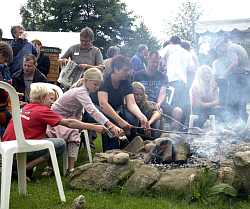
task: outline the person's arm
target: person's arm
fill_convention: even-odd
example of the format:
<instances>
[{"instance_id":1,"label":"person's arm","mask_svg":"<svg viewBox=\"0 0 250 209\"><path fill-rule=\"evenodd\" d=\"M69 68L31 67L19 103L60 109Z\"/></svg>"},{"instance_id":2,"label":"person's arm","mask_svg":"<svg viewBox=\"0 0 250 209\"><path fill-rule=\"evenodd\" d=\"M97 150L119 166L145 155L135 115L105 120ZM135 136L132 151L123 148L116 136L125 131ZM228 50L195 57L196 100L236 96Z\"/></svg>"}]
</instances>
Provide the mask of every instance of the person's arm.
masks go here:
<instances>
[{"instance_id":1,"label":"person's arm","mask_svg":"<svg viewBox=\"0 0 250 209\"><path fill-rule=\"evenodd\" d=\"M161 105L165 102L166 98L166 87L164 86L162 86L160 90L156 105L158 109L159 108L160 110Z\"/></svg>"},{"instance_id":2,"label":"person's arm","mask_svg":"<svg viewBox=\"0 0 250 209\"><path fill-rule=\"evenodd\" d=\"M72 60L73 50L72 52L72 47L70 47L59 60L60 64L62 65L66 65L68 61L68 60Z\"/></svg>"},{"instance_id":3,"label":"person's arm","mask_svg":"<svg viewBox=\"0 0 250 209\"><path fill-rule=\"evenodd\" d=\"M90 68L97 68L102 71L106 68L105 67L103 64L97 65L83 64L79 64L79 66L82 70L86 70Z\"/></svg>"},{"instance_id":4,"label":"person's arm","mask_svg":"<svg viewBox=\"0 0 250 209\"><path fill-rule=\"evenodd\" d=\"M120 117L108 102L108 93L103 91L99 91L98 94L98 98L101 110L108 116L114 120L121 128L129 126L129 125L125 120Z\"/></svg>"},{"instance_id":5,"label":"person's arm","mask_svg":"<svg viewBox=\"0 0 250 209\"><path fill-rule=\"evenodd\" d=\"M114 125L112 122L110 122L108 118L101 112L100 111L93 103L88 93L86 92L82 92L76 96L77 100L82 104L84 108L95 120L103 125L104 125L111 131L114 136L119 136L123 131L123 130Z\"/></svg>"},{"instance_id":6,"label":"person's arm","mask_svg":"<svg viewBox=\"0 0 250 209\"><path fill-rule=\"evenodd\" d=\"M149 122L148 120L150 126L155 122L159 120L160 120L161 116L161 115L159 111L154 111L150 119L149 118Z\"/></svg>"},{"instance_id":7,"label":"person's arm","mask_svg":"<svg viewBox=\"0 0 250 209\"><path fill-rule=\"evenodd\" d=\"M203 102L200 95L197 91L193 89L192 94L192 101L193 107L200 107L207 108L215 106L219 104L219 97L216 97L218 98L210 102Z\"/></svg>"},{"instance_id":8,"label":"person's arm","mask_svg":"<svg viewBox=\"0 0 250 209\"><path fill-rule=\"evenodd\" d=\"M134 115L136 116L136 117L140 122L142 127L148 128L149 126L148 121L146 117L141 111L135 101L134 96L133 94L130 94L126 95L125 99L127 106L128 110Z\"/></svg>"},{"instance_id":9,"label":"person's arm","mask_svg":"<svg viewBox=\"0 0 250 209\"><path fill-rule=\"evenodd\" d=\"M233 73L232 72L236 67L239 63L239 59L237 54L232 52L231 54L230 52L230 59L231 63L230 64L227 68L226 70L227 74Z\"/></svg>"},{"instance_id":10,"label":"person's arm","mask_svg":"<svg viewBox=\"0 0 250 209\"><path fill-rule=\"evenodd\" d=\"M96 132L101 133L105 132L107 129L106 130L105 126L101 125L97 125L89 123L85 123L75 119L62 119L59 123L59 125L65 126L69 128L76 129L80 129L80 130L84 129L96 131Z\"/></svg>"}]
</instances>

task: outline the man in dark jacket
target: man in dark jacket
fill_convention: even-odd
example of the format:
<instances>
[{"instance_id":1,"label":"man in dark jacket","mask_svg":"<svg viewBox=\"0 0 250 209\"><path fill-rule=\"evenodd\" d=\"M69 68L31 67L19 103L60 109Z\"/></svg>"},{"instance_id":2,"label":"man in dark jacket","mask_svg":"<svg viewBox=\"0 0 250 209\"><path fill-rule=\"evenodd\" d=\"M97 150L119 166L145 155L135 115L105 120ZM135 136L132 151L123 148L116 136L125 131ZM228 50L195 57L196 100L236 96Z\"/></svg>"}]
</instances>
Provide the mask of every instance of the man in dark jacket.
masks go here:
<instances>
[{"instance_id":1,"label":"man in dark jacket","mask_svg":"<svg viewBox=\"0 0 250 209\"><path fill-rule=\"evenodd\" d=\"M12 75L16 72L22 67L23 57L27 54L32 54L36 56L37 56L37 52L36 49L32 43L28 42L27 38L26 40L26 35L25 31L23 27L19 25L15 26L14 25L11 29L11 33L14 39L12 40L10 44L12 48L13 52L13 61L14 62L10 63L10 70Z\"/></svg>"},{"instance_id":2,"label":"man in dark jacket","mask_svg":"<svg viewBox=\"0 0 250 209\"><path fill-rule=\"evenodd\" d=\"M33 45L36 47L38 55L37 56L37 67L41 73L42 72L47 78L48 72L49 74L50 64L50 60L48 56L46 55L41 51L43 46L42 45L41 41L37 39L36 39L32 41Z\"/></svg>"},{"instance_id":3,"label":"man in dark jacket","mask_svg":"<svg viewBox=\"0 0 250 209\"><path fill-rule=\"evenodd\" d=\"M23 94L24 95L23 102L29 102L30 85L31 83L42 82L48 82L47 78L36 68L37 62L36 63L36 58L34 55L30 54L26 55L25 55L23 59L23 68L17 71L13 76L13 86L15 87L16 91Z\"/></svg>"},{"instance_id":4,"label":"man in dark jacket","mask_svg":"<svg viewBox=\"0 0 250 209\"><path fill-rule=\"evenodd\" d=\"M6 43L0 41L0 81L4 81L9 83L10 85L12 81L11 78L11 77L7 64L11 62L13 57L13 53L11 47ZM0 140L8 124L11 117L11 115L7 108L8 104L8 93L2 89L0 89Z\"/></svg>"}]
</instances>

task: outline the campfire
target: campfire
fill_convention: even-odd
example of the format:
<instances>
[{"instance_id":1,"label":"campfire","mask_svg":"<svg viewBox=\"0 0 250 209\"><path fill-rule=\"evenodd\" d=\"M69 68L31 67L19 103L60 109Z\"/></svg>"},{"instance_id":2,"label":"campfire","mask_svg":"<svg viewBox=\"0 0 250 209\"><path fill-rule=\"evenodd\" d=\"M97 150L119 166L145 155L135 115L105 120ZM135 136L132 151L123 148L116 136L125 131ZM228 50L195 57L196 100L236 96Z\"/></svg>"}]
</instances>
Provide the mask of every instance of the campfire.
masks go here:
<instances>
[{"instance_id":1,"label":"campfire","mask_svg":"<svg viewBox=\"0 0 250 209\"><path fill-rule=\"evenodd\" d=\"M204 129L203 132L198 130L183 134L179 132L173 133L162 134L162 137L154 140L155 141L143 141L140 137L136 137L124 150L130 153L133 153L133 158L140 159L146 163L151 164L163 171L165 170L179 168L190 168L211 167L218 168L221 162L227 159L231 159L238 150L244 151L249 150L248 144L250 141L250 130L238 122L236 127L235 123L233 127L230 123L227 127L220 125L216 125L216 130Z\"/></svg>"}]
</instances>

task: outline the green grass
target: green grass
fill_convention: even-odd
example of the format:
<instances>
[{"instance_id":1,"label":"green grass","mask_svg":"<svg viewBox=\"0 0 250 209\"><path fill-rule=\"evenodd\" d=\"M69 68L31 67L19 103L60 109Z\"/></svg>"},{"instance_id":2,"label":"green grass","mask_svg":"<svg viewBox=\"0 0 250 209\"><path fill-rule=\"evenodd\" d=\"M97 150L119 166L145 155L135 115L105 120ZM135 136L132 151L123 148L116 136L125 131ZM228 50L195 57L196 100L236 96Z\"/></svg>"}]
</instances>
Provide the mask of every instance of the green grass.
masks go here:
<instances>
[{"instance_id":1,"label":"green grass","mask_svg":"<svg viewBox=\"0 0 250 209\"><path fill-rule=\"evenodd\" d=\"M129 195L124 191L117 191L113 193L101 192L93 192L81 190L73 190L69 188L66 178L62 177L66 199L66 203L61 203L59 197L54 177L40 177L35 181L30 182L27 187L28 191L27 196L19 196L16 179L12 182L10 202L10 209L69 209L73 200L81 194L85 196L87 203L87 208L90 209L232 209L250 209L250 200L239 200L232 202L220 202L212 205L205 205L197 202L191 203L172 193L166 196L156 195L158 196L133 196ZM81 150L79 160L77 164L80 165L87 157L85 153ZM100 150L100 138L96 142L97 146L97 150Z\"/></svg>"},{"instance_id":2,"label":"green grass","mask_svg":"<svg viewBox=\"0 0 250 209\"><path fill-rule=\"evenodd\" d=\"M215 205L203 205L199 203L192 203L188 204L188 202L177 197L174 197L174 195L153 197L147 196L132 196L122 192L111 193L99 192L92 192L80 190L72 190L65 185L66 181L63 177L64 184L64 188L66 196L67 202L63 203L60 202L54 178L53 177L49 178L45 177L47 178L42 178L34 182L28 184L28 195L24 197L18 194L17 182L15 180L12 184L10 204L10 209L19 209L23 208L28 209L69 209L74 198L81 194L85 195L88 209L227 209L231 208L236 209L250 209L250 201L244 200L236 202L232 205L228 203L224 203L220 202Z\"/></svg>"}]
</instances>

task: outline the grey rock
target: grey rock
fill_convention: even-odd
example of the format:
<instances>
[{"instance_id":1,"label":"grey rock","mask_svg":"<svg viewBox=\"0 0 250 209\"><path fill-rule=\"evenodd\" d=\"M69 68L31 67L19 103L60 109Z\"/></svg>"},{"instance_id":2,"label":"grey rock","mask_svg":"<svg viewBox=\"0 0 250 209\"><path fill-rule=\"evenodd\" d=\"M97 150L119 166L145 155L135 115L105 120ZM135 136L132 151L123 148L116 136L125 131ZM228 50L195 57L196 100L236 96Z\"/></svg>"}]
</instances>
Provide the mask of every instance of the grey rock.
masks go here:
<instances>
[{"instance_id":1,"label":"grey rock","mask_svg":"<svg viewBox=\"0 0 250 209\"><path fill-rule=\"evenodd\" d=\"M112 163L115 164L121 165L126 164L128 163L129 159L129 154L125 153L120 153L113 155Z\"/></svg>"},{"instance_id":2,"label":"grey rock","mask_svg":"<svg viewBox=\"0 0 250 209\"><path fill-rule=\"evenodd\" d=\"M73 200L72 206L71 209L85 209L86 207L86 203L85 196L81 195L79 196Z\"/></svg>"},{"instance_id":3,"label":"grey rock","mask_svg":"<svg viewBox=\"0 0 250 209\"><path fill-rule=\"evenodd\" d=\"M109 190L109 191L125 182L127 178L131 175L132 175L133 171L129 165L130 164L120 165L105 163L93 163L91 164L89 163L82 166L75 168L69 179L69 183L72 188L78 189L82 189L82 188L94 191L99 190Z\"/></svg>"},{"instance_id":4,"label":"grey rock","mask_svg":"<svg viewBox=\"0 0 250 209\"><path fill-rule=\"evenodd\" d=\"M128 192L132 194L142 194L148 191L149 191L150 187L159 179L160 175L160 174L157 168L147 165L142 165L141 167L134 171L136 172L130 177L125 185L125 188L127 188Z\"/></svg>"},{"instance_id":5,"label":"grey rock","mask_svg":"<svg viewBox=\"0 0 250 209\"><path fill-rule=\"evenodd\" d=\"M124 149L125 151L133 153L137 153L144 148L144 143L143 139L139 136L136 136Z\"/></svg>"},{"instance_id":6,"label":"grey rock","mask_svg":"<svg viewBox=\"0 0 250 209\"><path fill-rule=\"evenodd\" d=\"M185 192L189 190L190 184L195 176L198 175L198 169L194 168L182 168L178 169L168 170L162 173L160 178L158 182L152 187L153 192L166 193L170 191Z\"/></svg>"}]
</instances>

